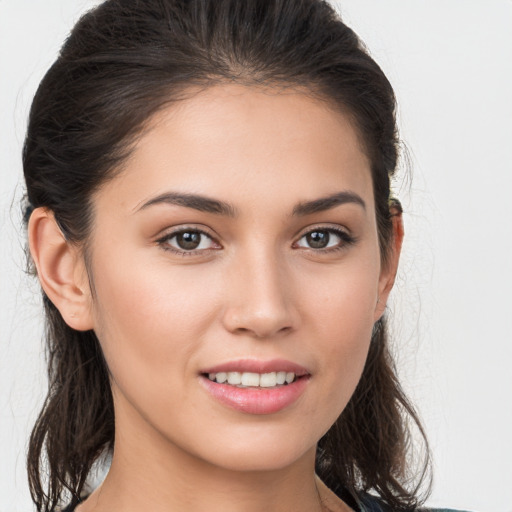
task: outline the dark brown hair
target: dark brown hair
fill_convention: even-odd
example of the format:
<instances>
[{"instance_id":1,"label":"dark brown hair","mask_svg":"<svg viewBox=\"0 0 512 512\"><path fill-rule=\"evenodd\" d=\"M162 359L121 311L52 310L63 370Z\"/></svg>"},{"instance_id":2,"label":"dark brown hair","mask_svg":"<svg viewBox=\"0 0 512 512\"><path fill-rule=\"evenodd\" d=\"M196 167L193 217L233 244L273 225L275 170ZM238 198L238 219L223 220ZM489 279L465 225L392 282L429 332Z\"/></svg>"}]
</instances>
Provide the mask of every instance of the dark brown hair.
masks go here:
<instances>
[{"instance_id":1,"label":"dark brown hair","mask_svg":"<svg viewBox=\"0 0 512 512\"><path fill-rule=\"evenodd\" d=\"M79 20L41 83L32 104L23 155L29 205L51 209L66 239L85 248L93 224L91 200L92 194L116 173L150 118L163 107L178 100L192 88L230 82L255 85L300 87L348 114L356 126L371 163L381 253L384 264L392 239L391 210L397 212L397 204L390 209L390 180L397 166L398 148L394 93L387 79L351 29L344 24L326 1L312 0L108 0ZM31 493L38 511L50 511L65 498L76 505L93 462L103 450L114 447L114 412L108 372L95 332L77 332L66 325L55 306L45 297L49 392L31 436L28 457L28 470ZM407 455L410 442L409 425L415 424L424 440L423 430L414 411L401 390L389 352L384 319L375 325L366 365L354 395L336 423L319 442L316 468L320 477L333 489L364 500L364 492L375 492L394 510L412 510L418 505L418 487L428 468L428 449L418 473L412 474Z\"/></svg>"}]
</instances>

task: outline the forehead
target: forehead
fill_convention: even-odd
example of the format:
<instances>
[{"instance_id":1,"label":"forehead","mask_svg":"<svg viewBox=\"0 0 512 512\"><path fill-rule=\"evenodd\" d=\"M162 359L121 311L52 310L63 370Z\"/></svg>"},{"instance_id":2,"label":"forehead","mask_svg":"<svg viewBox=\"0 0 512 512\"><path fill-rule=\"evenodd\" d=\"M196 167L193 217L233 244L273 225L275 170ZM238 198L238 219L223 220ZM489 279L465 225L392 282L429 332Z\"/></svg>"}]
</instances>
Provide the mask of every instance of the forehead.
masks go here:
<instances>
[{"instance_id":1,"label":"forehead","mask_svg":"<svg viewBox=\"0 0 512 512\"><path fill-rule=\"evenodd\" d=\"M170 190L187 193L200 193L244 205L256 197L273 204L312 199L316 196L325 196L341 190L352 190L368 198L372 193L370 166L357 134L348 116L331 108L329 104L298 90L278 90L238 85L218 85L191 95L186 99L170 105L153 117L144 133L138 140L121 173L98 192L98 200L113 192L126 208L134 210L153 196Z\"/></svg>"}]
</instances>

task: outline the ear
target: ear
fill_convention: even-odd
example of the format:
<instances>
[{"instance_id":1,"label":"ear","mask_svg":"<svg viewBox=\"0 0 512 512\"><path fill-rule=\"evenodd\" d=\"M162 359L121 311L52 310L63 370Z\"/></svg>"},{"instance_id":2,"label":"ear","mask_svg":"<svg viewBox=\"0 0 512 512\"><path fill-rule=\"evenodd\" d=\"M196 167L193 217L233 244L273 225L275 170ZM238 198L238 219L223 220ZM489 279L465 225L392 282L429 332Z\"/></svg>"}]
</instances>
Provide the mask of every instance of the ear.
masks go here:
<instances>
[{"instance_id":1,"label":"ear","mask_svg":"<svg viewBox=\"0 0 512 512\"><path fill-rule=\"evenodd\" d=\"M86 269L81 252L77 246L67 241L58 225L52 212L45 208L36 208L31 214L28 227L28 234L30 251L37 270L37 274L44 292L59 311L67 325L74 329L82 331L92 329L91 294Z\"/></svg>"},{"instance_id":2,"label":"ear","mask_svg":"<svg viewBox=\"0 0 512 512\"><path fill-rule=\"evenodd\" d=\"M383 315L389 295L395 281L404 234L402 211L400 204L393 203L390 207L392 226L392 240L391 240L388 254L384 264L381 269L378 287L378 300L376 305L374 321L379 320Z\"/></svg>"}]
</instances>

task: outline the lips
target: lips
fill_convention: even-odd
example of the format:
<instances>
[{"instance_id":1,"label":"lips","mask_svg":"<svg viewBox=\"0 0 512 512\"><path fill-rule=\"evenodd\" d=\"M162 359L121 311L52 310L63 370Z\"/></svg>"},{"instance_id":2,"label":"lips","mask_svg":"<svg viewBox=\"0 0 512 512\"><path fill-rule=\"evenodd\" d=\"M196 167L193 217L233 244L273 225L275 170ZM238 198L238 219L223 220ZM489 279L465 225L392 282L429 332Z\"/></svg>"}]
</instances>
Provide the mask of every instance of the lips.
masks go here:
<instances>
[{"instance_id":1,"label":"lips","mask_svg":"<svg viewBox=\"0 0 512 512\"><path fill-rule=\"evenodd\" d=\"M302 366L287 360L277 359L265 361L250 359L240 359L242 360L231 361L203 369L200 373L205 374L224 372L248 372L261 374L281 371L294 373L298 376L301 376L309 374L308 370Z\"/></svg>"},{"instance_id":2,"label":"lips","mask_svg":"<svg viewBox=\"0 0 512 512\"><path fill-rule=\"evenodd\" d=\"M262 361L252 360L239 360L225 363L203 370L200 375L200 380L206 391L218 402L233 409L250 414L271 414L276 413L292 405L304 392L311 376L305 368L289 361L283 360Z\"/></svg>"}]
</instances>

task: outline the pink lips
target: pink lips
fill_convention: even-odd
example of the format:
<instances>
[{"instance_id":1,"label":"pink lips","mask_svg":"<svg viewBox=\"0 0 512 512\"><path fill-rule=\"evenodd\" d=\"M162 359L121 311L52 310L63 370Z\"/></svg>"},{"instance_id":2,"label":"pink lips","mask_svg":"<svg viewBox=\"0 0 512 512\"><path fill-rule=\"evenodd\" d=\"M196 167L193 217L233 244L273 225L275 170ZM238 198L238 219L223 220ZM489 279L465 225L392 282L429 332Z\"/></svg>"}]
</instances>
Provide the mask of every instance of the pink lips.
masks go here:
<instances>
[{"instance_id":1,"label":"pink lips","mask_svg":"<svg viewBox=\"0 0 512 512\"><path fill-rule=\"evenodd\" d=\"M249 359L242 359L244 360L231 361L212 367L201 370L201 373L208 374L208 373L231 372L242 372L267 373L281 371L292 372L299 376L307 375L309 372L304 367L286 360L277 359L266 361L261 361Z\"/></svg>"},{"instance_id":2,"label":"pink lips","mask_svg":"<svg viewBox=\"0 0 512 512\"><path fill-rule=\"evenodd\" d=\"M221 403L233 409L250 414L264 415L278 412L292 405L304 392L309 381L310 374L305 368L289 361L283 360L260 361L254 360L240 360L230 362L205 369L201 373L200 382L208 393ZM227 384L222 384L212 381L208 377L208 373L231 372L241 372L266 373L282 371L295 373L297 378L293 383L272 388L238 387Z\"/></svg>"}]
</instances>

